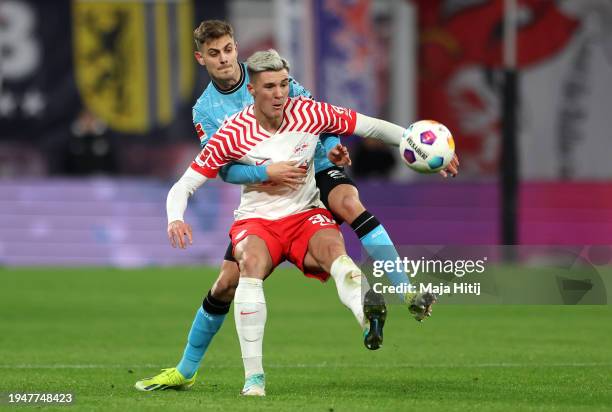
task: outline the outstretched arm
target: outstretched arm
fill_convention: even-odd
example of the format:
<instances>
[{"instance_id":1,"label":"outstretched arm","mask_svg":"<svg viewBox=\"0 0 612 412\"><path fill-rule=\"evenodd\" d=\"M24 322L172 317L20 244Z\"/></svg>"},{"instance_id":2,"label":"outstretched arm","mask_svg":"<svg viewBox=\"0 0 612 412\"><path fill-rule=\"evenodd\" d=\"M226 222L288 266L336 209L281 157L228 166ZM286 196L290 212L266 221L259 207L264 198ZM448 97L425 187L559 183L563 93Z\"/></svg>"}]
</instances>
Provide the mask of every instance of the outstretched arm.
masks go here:
<instances>
[{"instance_id":1,"label":"outstretched arm","mask_svg":"<svg viewBox=\"0 0 612 412\"><path fill-rule=\"evenodd\" d=\"M399 146L402 137L404 132L405 128L390 122L357 113L356 116L356 121L354 134L366 138L374 138L382 141L390 145Z\"/></svg>"},{"instance_id":2,"label":"outstretched arm","mask_svg":"<svg viewBox=\"0 0 612 412\"><path fill-rule=\"evenodd\" d=\"M184 222L184 213L186 209L189 197L201 186L206 182L207 178L189 167L182 177L173 185L168 194L166 205L168 221L167 233L170 242L173 247L185 248L188 240L191 245L193 243L191 226Z\"/></svg>"},{"instance_id":3,"label":"outstretched arm","mask_svg":"<svg viewBox=\"0 0 612 412\"><path fill-rule=\"evenodd\" d=\"M402 137L405 129L402 127L392 123L357 113L355 128L354 134L363 137L375 138L394 146L399 146ZM457 175L458 173L459 160L456 154L455 155L446 169L439 172L445 179L449 174L453 176Z\"/></svg>"}]
</instances>

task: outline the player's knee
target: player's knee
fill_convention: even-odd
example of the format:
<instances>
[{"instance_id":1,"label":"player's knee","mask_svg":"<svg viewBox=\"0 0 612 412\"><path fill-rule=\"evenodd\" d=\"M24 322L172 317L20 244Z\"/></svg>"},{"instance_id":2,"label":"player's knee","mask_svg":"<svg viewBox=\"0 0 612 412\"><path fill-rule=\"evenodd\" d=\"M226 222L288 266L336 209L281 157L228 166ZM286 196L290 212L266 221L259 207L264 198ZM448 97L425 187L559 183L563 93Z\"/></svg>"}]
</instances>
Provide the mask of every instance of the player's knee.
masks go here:
<instances>
[{"instance_id":1,"label":"player's knee","mask_svg":"<svg viewBox=\"0 0 612 412\"><path fill-rule=\"evenodd\" d=\"M248 276L254 276L259 274L264 273L265 259L257 254L253 253L243 253L240 259L239 264L240 268L240 272Z\"/></svg>"},{"instance_id":2,"label":"player's knee","mask_svg":"<svg viewBox=\"0 0 612 412\"><path fill-rule=\"evenodd\" d=\"M361 214L365 209L356 193L352 193L346 195L342 197L340 205L342 210L342 214L347 222L351 222Z\"/></svg>"},{"instance_id":3,"label":"player's knee","mask_svg":"<svg viewBox=\"0 0 612 412\"><path fill-rule=\"evenodd\" d=\"M331 266L331 263L339 256L346 254L346 250L343 242L337 232L333 233L323 234L318 240L313 248L314 255L317 260L323 264Z\"/></svg>"}]
</instances>

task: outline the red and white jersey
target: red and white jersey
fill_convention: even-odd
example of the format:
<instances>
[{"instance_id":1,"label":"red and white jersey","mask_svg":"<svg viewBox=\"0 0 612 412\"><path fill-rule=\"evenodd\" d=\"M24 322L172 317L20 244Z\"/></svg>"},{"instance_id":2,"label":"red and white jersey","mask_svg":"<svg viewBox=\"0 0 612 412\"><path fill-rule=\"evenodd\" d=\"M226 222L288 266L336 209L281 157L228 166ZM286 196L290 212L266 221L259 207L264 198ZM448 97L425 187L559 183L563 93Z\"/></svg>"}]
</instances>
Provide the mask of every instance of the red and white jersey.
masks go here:
<instances>
[{"instance_id":1,"label":"red and white jersey","mask_svg":"<svg viewBox=\"0 0 612 412\"><path fill-rule=\"evenodd\" d=\"M353 134L356 122L356 112L325 103L300 97L289 98L285 106L282 122L277 132L271 133L258 126L252 104L226 120L219 130L211 137L208 143L192 163L190 167L208 178L216 177L221 167L233 161L251 165L259 165L287 161L296 161L298 166L308 170L305 182L296 190L267 183L243 185L240 206L235 212L235 219L258 218L275 220L316 207L323 207L319 199L319 192L315 182L313 158L320 133L331 133L341 135Z\"/></svg>"}]
</instances>

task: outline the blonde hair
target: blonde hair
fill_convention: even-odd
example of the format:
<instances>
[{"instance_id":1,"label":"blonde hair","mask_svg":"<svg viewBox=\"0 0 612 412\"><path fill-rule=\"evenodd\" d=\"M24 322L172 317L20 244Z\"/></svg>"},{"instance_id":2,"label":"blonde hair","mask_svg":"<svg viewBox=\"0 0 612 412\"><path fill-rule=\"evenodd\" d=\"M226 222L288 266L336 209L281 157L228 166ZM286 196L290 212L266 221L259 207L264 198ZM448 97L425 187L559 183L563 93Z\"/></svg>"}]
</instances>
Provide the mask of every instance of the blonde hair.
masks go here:
<instances>
[{"instance_id":1,"label":"blonde hair","mask_svg":"<svg viewBox=\"0 0 612 412\"><path fill-rule=\"evenodd\" d=\"M270 49L265 51L258 51L254 53L246 60L247 70L250 77L258 73L266 71L279 71L285 69L288 73L290 70L290 66L288 61L280 56L278 52L274 49Z\"/></svg>"}]
</instances>

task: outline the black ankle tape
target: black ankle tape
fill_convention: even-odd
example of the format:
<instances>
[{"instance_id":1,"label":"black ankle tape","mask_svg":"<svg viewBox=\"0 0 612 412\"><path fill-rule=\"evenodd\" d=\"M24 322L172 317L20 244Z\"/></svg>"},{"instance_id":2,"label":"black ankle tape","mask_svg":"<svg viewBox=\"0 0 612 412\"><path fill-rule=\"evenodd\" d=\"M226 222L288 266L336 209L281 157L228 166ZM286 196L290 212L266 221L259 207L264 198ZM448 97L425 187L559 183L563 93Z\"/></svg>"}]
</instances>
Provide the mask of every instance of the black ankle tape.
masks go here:
<instances>
[{"instance_id":1,"label":"black ankle tape","mask_svg":"<svg viewBox=\"0 0 612 412\"><path fill-rule=\"evenodd\" d=\"M378 226L381 224L378 219L366 210L360 215L351 223L351 227L356 234L359 239L363 238L365 236Z\"/></svg>"},{"instance_id":2,"label":"black ankle tape","mask_svg":"<svg viewBox=\"0 0 612 412\"><path fill-rule=\"evenodd\" d=\"M202 306L207 313L221 315L227 314L230 310L231 302L224 302L212 296L210 290L205 298L204 298Z\"/></svg>"}]
</instances>

